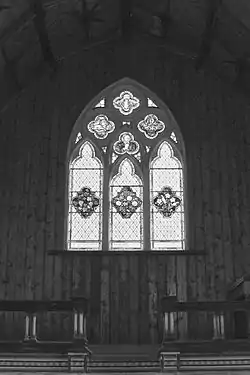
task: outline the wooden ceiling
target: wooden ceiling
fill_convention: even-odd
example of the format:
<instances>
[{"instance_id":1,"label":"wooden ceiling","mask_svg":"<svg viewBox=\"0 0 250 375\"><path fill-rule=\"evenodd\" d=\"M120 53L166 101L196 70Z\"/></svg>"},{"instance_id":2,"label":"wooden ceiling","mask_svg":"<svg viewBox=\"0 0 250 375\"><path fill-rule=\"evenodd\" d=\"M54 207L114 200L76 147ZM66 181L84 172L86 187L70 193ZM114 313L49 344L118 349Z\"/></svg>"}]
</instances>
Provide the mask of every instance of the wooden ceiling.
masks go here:
<instances>
[{"instance_id":1,"label":"wooden ceiling","mask_svg":"<svg viewBox=\"0 0 250 375\"><path fill-rule=\"evenodd\" d=\"M2 0L0 7L0 68L12 75L16 85L20 85L16 72L19 61L33 49L39 47L42 52L42 57L50 66L55 66L58 59L66 56L80 45L90 46L99 42L105 42L114 40L129 43L130 39L136 37L146 38L148 43L157 43L176 50L193 58L196 69L201 69L204 65L209 63L219 74L233 82L238 80L248 91L250 87L250 0L99 0Z\"/></svg>"}]
</instances>

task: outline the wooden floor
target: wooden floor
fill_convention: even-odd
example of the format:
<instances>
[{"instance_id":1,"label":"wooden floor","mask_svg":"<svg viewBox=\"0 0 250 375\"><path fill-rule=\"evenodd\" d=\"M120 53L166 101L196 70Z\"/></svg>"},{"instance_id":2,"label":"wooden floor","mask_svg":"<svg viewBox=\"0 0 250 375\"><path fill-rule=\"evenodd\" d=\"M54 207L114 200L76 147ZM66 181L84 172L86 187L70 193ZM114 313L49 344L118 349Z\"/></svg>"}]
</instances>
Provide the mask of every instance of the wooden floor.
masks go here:
<instances>
[{"instance_id":1,"label":"wooden floor","mask_svg":"<svg viewBox=\"0 0 250 375\"><path fill-rule=\"evenodd\" d=\"M189 375L249 375L249 371L247 371L241 370L243 371L235 370L231 371L225 370L227 371L220 370L222 371L202 371L196 372L198 371L186 372L168 372L164 374L173 375L182 375L180 374ZM66 372L22 372L18 371L20 372L1 372L0 374L3 375L30 375L35 373L37 375L65 375L68 373ZM154 375L163 374L154 372L152 373L147 372L146 375ZM112 373L112 375L119 375L123 374L124 375L128 373L124 372L122 373ZM145 375L145 373L143 373L137 372L136 375ZM100 373L91 373L91 375L100 375ZM71 373L74 374L81 374L79 373ZM127 374L131 375L131 372Z\"/></svg>"}]
</instances>

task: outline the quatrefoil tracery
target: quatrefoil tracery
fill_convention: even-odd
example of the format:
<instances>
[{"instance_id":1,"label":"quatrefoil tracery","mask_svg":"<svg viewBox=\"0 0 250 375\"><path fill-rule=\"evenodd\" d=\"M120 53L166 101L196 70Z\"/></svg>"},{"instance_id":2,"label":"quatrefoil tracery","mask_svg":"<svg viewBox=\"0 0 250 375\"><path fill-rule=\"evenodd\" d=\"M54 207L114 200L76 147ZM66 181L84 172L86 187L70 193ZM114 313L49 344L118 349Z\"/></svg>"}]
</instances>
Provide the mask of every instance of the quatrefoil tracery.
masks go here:
<instances>
[{"instance_id":1,"label":"quatrefoil tracery","mask_svg":"<svg viewBox=\"0 0 250 375\"><path fill-rule=\"evenodd\" d=\"M134 96L133 95L130 91L123 91L120 95L120 96L114 99L113 102L113 106L117 109L124 115L128 115L132 113L134 109L138 108L140 106L140 102L139 99Z\"/></svg>"},{"instance_id":2,"label":"quatrefoil tracery","mask_svg":"<svg viewBox=\"0 0 250 375\"><path fill-rule=\"evenodd\" d=\"M137 126L140 132L141 131L147 138L152 139L156 138L160 132L161 133L165 128L165 124L161 121L158 118L155 114L148 114L143 120L139 122Z\"/></svg>"},{"instance_id":3,"label":"quatrefoil tracery","mask_svg":"<svg viewBox=\"0 0 250 375\"><path fill-rule=\"evenodd\" d=\"M105 115L99 115L95 117L95 120L91 121L88 125L88 130L94 134L96 138L103 139L107 137L109 133L111 133L113 132L115 128L115 123L108 119L109 118Z\"/></svg>"}]
</instances>

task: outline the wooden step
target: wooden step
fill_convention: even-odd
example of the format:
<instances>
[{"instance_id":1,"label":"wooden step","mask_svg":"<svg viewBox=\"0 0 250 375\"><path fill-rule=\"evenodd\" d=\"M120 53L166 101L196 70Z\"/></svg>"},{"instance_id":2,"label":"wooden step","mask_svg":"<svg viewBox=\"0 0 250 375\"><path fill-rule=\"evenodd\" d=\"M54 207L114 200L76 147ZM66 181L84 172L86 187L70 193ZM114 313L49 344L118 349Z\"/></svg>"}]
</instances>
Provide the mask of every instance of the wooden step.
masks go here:
<instances>
[{"instance_id":1,"label":"wooden step","mask_svg":"<svg viewBox=\"0 0 250 375\"><path fill-rule=\"evenodd\" d=\"M160 364L157 358L159 348L158 346L146 345L139 346L135 345L92 345L89 347L92 352L88 367L90 373L98 372L102 373L137 372L135 373L142 372L160 372Z\"/></svg>"},{"instance_id":2,"label":"wooden step","mask_svg":"<svg viewBox=\"0 0 250 375\"><path fill-rule=\"evenodd\" d=\"M131 358L147 358L151 360L157 360L158 356L159 346L157 345L89 345L89 349L91 350L93 354L93 359L97 356L107 356L111 355L116 356L128 356Z\"/></svg>"}]
</instances>

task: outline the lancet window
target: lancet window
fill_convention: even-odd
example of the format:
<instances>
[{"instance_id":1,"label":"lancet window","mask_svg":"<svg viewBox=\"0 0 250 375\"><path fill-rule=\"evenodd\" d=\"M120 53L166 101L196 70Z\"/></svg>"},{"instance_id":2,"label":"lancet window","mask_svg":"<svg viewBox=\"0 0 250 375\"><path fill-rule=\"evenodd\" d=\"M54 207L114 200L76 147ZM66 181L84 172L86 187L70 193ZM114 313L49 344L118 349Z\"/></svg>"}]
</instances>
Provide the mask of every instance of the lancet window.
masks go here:
<instances>
[{"instance_id":1,"label":"lancet window","mask_svg":"<svg viewBox=\"0 0 250 375\"><path fill-rule=\"evenodd\" d=\"M77 121L71 135L68 151L69 159L68 166L67 235L66 244L67 250L87 251L92 250L126 251L161 250L186 250L185 195L184 166L185 157L184 146L180 130L169 110L159 99L146 88L131 80L125 79L107 88L87 106Z\"/></svg>"}]
</instances>

